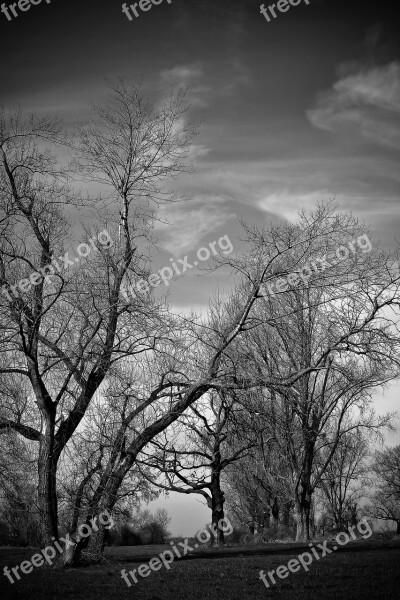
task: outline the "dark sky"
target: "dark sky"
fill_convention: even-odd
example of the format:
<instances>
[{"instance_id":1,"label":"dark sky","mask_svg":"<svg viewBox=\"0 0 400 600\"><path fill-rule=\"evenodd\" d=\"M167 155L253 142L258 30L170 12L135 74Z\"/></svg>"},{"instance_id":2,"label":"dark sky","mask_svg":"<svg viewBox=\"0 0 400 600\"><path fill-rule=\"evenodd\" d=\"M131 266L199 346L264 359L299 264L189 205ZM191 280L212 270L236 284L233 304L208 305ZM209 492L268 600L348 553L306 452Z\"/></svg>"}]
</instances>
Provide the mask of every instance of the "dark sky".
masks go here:
<instances>
[{"instance_id":1,"label":"dark sky","mask_svg":"<svg viewBox=\"0 0 400 600\"><path fill-rule=\"evenodd\" d=\"M391 245L395 236L400 238L399 169L400 141L400 101L399 0L310 0L310 6L303 2L269 23L260 13L260 0L167 0L130 22L121 10L121 0L53 0L48 4L44 1L10 21L0 12L0 100L7 106L16 103L33 112L58 112L67 127L88 121L90 103L101 101L106 92L104 79L122 76L133 82L141 80L147 92L155 97L188 85L192 117L203 122L191 154L196 171L176 183L190 201L160 208L159 214L172 224L158 227L161 253L155 260L162 265L169 265L169 258L191 257L197 249L228 233L237 250L238 216L259 224L272 219L295 218L299 208L312 208L316 201L335 197L339 205L367 222L384 245ZM172 300L177 309L204 308L216 281L211 277L198 277L191 272L170 286ZM194 523L200 528L208 518L207 509L194 511L194 504L180 498L171 509L174 533L193 533ZM399 394L395 384L386 396L379 397L379 412L394 409Z\"/></svg>"}]
</instances>

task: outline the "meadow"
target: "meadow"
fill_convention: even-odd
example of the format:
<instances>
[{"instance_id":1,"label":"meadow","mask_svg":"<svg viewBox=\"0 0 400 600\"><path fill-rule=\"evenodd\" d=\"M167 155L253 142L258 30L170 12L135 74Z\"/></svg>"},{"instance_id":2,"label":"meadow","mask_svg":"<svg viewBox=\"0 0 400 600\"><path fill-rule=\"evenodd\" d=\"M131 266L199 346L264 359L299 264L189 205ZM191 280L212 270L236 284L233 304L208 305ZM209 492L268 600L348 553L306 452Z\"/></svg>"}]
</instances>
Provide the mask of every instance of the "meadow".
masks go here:
<instances>
[{"instance_id":1,"label":"meadow","mask_svg":"<svg viewBox=\"0 0 400 600\"><path fill-rule=\"evenodd\" d=\"M49 567L38 569L12 585L4 577L0 589L0 597L12 600L26 599L35 600L125 600L136 598L143 600L248 600L256 598L270 598L282 600L344 600L373 599L396 600L400 584L400 539L384 540L370 539L351 543L336 552L312 564L308 573L301 571L282 580L267 590L259 578L259 570L269 571L306 551L307 544L287 544L222 548L218 549L203 548L172 564L170 570L162 569L128 588L121 577L121 569L137 568L140 563L147 562L168 546L146 546L109 548L103 564L59 571ZM30 558L33 549L18 549L0 548L0 560L1 572L5 565L12 566Z\"/></svg>"}]
</instances>

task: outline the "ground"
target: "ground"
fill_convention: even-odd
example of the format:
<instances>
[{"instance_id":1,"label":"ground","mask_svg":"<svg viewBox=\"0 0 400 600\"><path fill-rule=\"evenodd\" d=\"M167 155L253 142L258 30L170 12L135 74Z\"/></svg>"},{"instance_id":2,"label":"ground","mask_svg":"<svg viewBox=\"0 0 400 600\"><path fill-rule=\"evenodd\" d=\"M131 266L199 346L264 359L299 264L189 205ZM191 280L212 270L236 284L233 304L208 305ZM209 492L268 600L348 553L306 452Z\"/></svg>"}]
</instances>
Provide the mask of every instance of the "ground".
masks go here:
<instances>
[{"instance_id":1,"label":"ground","mask_svg":"<svg viewBox=\"0 0 400 600\"><path fill-rule=\"evenodd\" d=\"M399 598L400 580L400 540L382 541L368 539L351 543L311 564L307 573L302 569L267 589L259 578L259 570L267 572L287 563L309 549L306 545L264 545L260 547L209 549L203 548L172 564L170 569L153 572L146 578L139 578L138 583L128 587L121 577L121 569L132 570L169 547L134 547L114 548L107 552L107 561L102 565L59 571L52 568L34 568L33 572L22 576L20 581L11 584L3 574L3 566L12 567L31 557L35 550L0 548L0 598L10 600L26 599L33 600L64 600L68 599L93 600L130 600L138 598L145 600L248 600L269 598L283 600L355 600L364 599L395 600Z\"/></svg>"}]
</instances>

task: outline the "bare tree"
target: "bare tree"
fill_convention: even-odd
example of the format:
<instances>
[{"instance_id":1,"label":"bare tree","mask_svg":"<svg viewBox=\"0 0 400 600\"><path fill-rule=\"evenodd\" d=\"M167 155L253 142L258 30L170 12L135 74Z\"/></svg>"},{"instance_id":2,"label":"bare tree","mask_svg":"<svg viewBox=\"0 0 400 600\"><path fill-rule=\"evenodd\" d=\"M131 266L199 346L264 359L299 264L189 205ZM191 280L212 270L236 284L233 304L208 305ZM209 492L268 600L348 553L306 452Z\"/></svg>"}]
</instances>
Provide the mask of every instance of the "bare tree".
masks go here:
<instances>
[{"instance_id":1,"label":"bare tree","mask_svg":"<svg viewBox=\"0 0 400 600\"><path fill-rule=\"evenodd\" d=\"M311 216L303 215L297 225L276 226L269 231L253 229L247 233L252 245L249 254L239 260L230 260L231 266L243 274L247 287L264 281L272 255L277 261L277 269L271 279L281 278L275 290L269 286L260 287L258 293L263 295L263 304L257 304L248 322L244 335L238 338L225 357L226 366L247 374L248 378L277 380L294 371L302 374L292 386L279 389L278 385L269 388L280 411L281 434L276 439L282 443L281 452L288 460L297 527L297 540L310 538L310 516L312 496L334 455L342 436L359 427L376 430L389 424L390 416L375 418L371 406L371 391L398 376L399 339L397 330L398 282L393 280L388 268L390 258L379 251L374 252L367 234L353 217L342 214L333 214L330 204L320 206ZM355 244L359 242L359 254L346 252L346 261L342 258L330 266L329 271L318 268L328 255L345 253L341 249ZM225 314L234 312L239 302L235 299L225 309ZM308 268L305 278L299 264L314 265L315 269ZM349 426L347 418L356 415L355 424ZM325 459L317 465L316 458L323 455ZM240 287L237 298L244 293Z\"/></svg>"},{"instance_id":2,"label":"bare tree","mask_svg":"<svg viewBox=\"0 0 400 600\"><path fill-rule=\"evenodd\" d=\"M0 453L1 457L0 472L0 518L6 523L11 534L12 542L17 545L35 544L39 542L39 514L34 492L37 485L37 479L35 471L36 455L32 442L26 442L14 431L10 430L0 435Z\"/></svg>"},{"instance_id":3,"label":"bare tree","mask_svg":"<svg viewBox=\"0 0 400 600\"><path fill-rule=\"evenodd\" d=\"M266 530L279 524L289 525L289 516L292 505L292 496L288 482L290 478L290 472L288 462L282 450L282 441L278 444L278 436L281 435L279 409L276 405L276 397L264 389L256 389L250 394L246 392L237 394L238 399L247 412L251 412L258 421L257 445L250 454L228 469L225 474L226 482L229 492L228 497L228 506L233 512L242 524L248 526L256 541L259 537L264 538Z\"/></svg>"},{"instance_id":4,"label":"bare tree","mask_svg":"<svg viewBox=\"0 0 400 600\"><path fill-rule=\"evenodd\" d=\"M324 506L328 509L328 513L332 518L335 528L339 531L344 531L351 525L357 524L353 522L357 517L357 503L366 493L366 487L369 481L368 477L369 469L367 462L369 454L369 442L362 429L356 429L342 436L330 463L329 463L321 480L321 486L324 497Z\"/></svg>"},{"instance_id":5,"label":"bare tree","mask_svg":"<svg viewBox=\"0 0 400 600\"><path fill-rule=\"evenodd\" d=\"M75 167L80 176L104 186L104 195L95 202L91 227L87 227L80 247L82 260L70 261L72 230L68 224L67 211L79 201L66 184L66 172L59 167L49 145L60 140L58 125L49 119L24 118L20 113L0 114L0 287L1 374L15 373L26 379L30 387L23 412L9 404L0 418L0 429L10 428L39 445L38 490L43 539L47 544L57 537L58 512L56 482L60 456L82 420L92 399L101 386L111 366L124 357L154 349L161 331L162 316L158 304L137 293L129 304L120 297L121 285L128 280L135 283L146 271L144 244L153 217L147 203L163 196L162 182L186 170L185 159L193 131L184 118L186 110L181 96L170 99L156 107L145 101L138 90L120 83L112 91L108 105L97 110L98 123L81 132L81 142L73 149L76 156ZM78 202L87 208L93 207L93 201Z\"/></svg>"},{"instance_id":6,"label":"bare tree","mask_svg":"<svg viewBox=\"0 0 400 600\"><path fill-rule=\"evenodd\" d=\"M397 526L396 534L400 534L400 445L386 449L380 452L376 452L373 466L373 470L376 476L377 489L372 498L373 504L369 508L370 514L376 518L388 521L394 521Z\"/></svg>"},{"instance_id":7,"label":"bare tree","mask_svg":"<svg viewBox=\"0 0 400 600\"><path fill-rule=\"evenodd\" d=\"M211 391L200 401L196 402L175 424L174 429L168 428L162 436L158 436L140 456L139 463L159 472L161 477L154 476L149 479L164 490L173 491L185 494L196 494L204 497L210 510L214 536L214 544L224 544L224 533L219 524L224 517L225 495L222 484L223 473L228 467L245 456L259 441L259 436L249 435L251 429L255 429L255 424L240 418L243 410L236 402L234 395L223 392L218 393Z\"/></svg>"}]
</instances>

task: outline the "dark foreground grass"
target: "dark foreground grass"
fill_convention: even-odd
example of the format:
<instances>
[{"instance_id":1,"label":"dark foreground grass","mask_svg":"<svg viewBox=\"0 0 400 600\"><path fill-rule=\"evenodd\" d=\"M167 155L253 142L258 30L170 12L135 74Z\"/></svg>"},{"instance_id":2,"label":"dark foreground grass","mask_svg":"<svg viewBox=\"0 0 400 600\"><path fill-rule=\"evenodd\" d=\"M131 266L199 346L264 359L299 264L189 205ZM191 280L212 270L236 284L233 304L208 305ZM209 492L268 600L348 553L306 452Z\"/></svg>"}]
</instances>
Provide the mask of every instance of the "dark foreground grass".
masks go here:
<instances>
[{"instance_id":1,"label":"dark foreground grass","mask_svg":"<svg viewBox=\"0 0 400 600\"><path fill-rule=\"evenodd\" d=\"M0 597L9 600L27 599L32 600L65 600L69 599L96 600L216 600L266 599L293 600L349 600L370 599L397 600L400 596L400 541L378 542L367 540L350 544L339 551L312 563L308 574L302 570L289 576L267 590L259 578L259 570L269 571L287 563L291 559L308 549L286 546L281 548L264 546L260 548L246 549L233 548L203 552L184 560L174 562L168 572L166 568L151 574L146 579L138 578L138 583L129 588L121 578L120 569L132 570L159 553L163 548L137 550L132 548L117 549L110 553L106 564L62 571L46 568L36 569L30 574L22 576L20 581L10 584L3 574L3 566L7 564L10 568L33 556L33 550L0 549Z\"/></svg>"}]
</instances>

